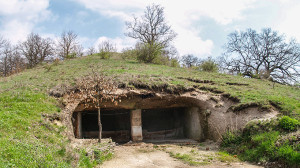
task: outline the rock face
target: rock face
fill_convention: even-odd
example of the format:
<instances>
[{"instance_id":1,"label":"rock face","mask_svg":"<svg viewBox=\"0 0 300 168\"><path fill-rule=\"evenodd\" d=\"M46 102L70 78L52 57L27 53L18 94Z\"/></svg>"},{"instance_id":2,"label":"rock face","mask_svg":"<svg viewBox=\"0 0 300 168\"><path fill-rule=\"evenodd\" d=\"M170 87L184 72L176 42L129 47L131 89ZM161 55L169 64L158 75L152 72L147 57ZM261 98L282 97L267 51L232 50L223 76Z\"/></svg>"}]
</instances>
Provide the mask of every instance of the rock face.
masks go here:
<instances>
[{"instance_id":1,"label":"rock face","mask_svg":"<svg viewBox=\"0 0 300 168\"><path fill-rule=\"evenodd\" d=\"M197 90L179 95L163 93L157 93L146 90L125 90L119 89L114 94L125 95L117 105L110 100L104 101L101 105L101 119L103 126L103 136L111 137L117 141L123 142L131 140L134 141L165 139L182 139L187 138L202 141L208 139L219 141L222 134L229 130L238 130L243 128L248 121L255 119L262 119L276 116L277 112L272 110L262 110L258 107L253 107L245 108L237 112L232 110L232 106L238 103L229 98L221 95L201 91ZM64 112L65 124L69 127L71 138L97 138L97 124L95 121L96 107L92 103L87 107L83 100L77 100L68 102ZM68 95L63 98L68 101Z\"/></svg>"}]
</instances>

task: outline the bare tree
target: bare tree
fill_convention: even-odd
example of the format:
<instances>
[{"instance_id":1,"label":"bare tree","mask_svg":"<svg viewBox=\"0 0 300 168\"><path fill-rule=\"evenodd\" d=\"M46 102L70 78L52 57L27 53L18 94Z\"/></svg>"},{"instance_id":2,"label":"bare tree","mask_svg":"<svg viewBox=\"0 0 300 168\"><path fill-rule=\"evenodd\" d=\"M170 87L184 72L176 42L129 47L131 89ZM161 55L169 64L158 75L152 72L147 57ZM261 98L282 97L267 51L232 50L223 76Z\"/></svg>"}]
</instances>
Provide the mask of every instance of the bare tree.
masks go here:
<instances>
[{"instance_id":1,"label":"bare tree","mask_svg":"<svg viewBox=\"0 0 300 168\"><path fill-rule=\"evenodd\" d=\"M108 41L104 41L98 45L99 50L99 54L102 59L108 59L112 56L113 52L116 52L117 51L116 47L112 42Z\"/></svg>"},{"instance_id":2,"label":"bare tree","mask_svg":"<svg viewBox=\"0 0 300 168\"><path fill-rule=\"evenodd\" d=\"M92 46L90 47L89 47L87 51L87 55L92 55L96 53L96 51L94 47Z\"/></svg>"},{"instance_id":3,"label":"bare tree","mask_svg":"<svg viewBox=\"0 0 300 168\"><path fill-rule=\"evenodd\" d=\"M84 49L83 46L78 44L79 45L76 45L74 49L74 53L76 56L77 57L82 57L84 53L83 52Z\"/></svg>"},{"instance_id":4,"label":"bare tree","mask_svg":"<svg viewBox=\"0 0 300 168\"><path fill-rule=\"evenodd\" d=\"M18 47L12 47L10 43L7 41L6 41L4 46L1 47L0 62L0 74L2 74L2 76L8 76L12 74L17 73L21 71L26 67L24 59L21 56L17 48Z\"/></svg>"},{"instance_id":5,"label":"bare tree","mask_svg":"<svg viewBox=\"0 0 300 168\"><path fill-rule=\"evenodd\" d=\"M0 58L0 70L2 74L2 76L8 76L10 74L11 64L11 59L10 48L10 44L8 43L2 43ZM1 44L1 40L0 42Z\"/></svg>"},{"instance_id":6,"label":"bare tree","mask_svg":"<svg viewBox=\"0 0 300 168\"><path fill-rule=\"evenodd\" d=\"M143 16L140 18L134 17L134 20L131 22L126 22L126 24L128 31L128 32L124 34L132 38L139 40L140 43L144 44L144 48L147 47L147 51L152 51L146 53L145 57L150 57L146 59L148 63L155 59L152 52L156 52L157 50L161 50L161 48L166 49L169 45L172 40L176 37L176 34L167 23L165 19L164 12L164 8L159 5L152 4L151 6L147 6Z\"/></svg>"},{"instance_id":7,"label":"bare tree","mask_svg":"<svg viewBox=\"0 0 300 168\"><path fill-rule=\"evenodd\" d=\"M7 40L5 40L1 35L0 38L0 53L3 47L4 47L7 42Z\"/></svg>"},{"instance_id":8,"label":"bare tree","mask_svg":"<svg viewBox=\"0 0 300 168\"><path fill-rule=\"evenodd\" d=\"M21 54L18 46L12 46L11 52L12 60L12 65L13 65L11 70L11 74L18 73L24 70L25 68L26 70L26 62L24 58L22 56L22 54Z\"/></svg>"},{"instance_id":9,"label":"bare tree","mask_svg":"<svg viewBox=\"0 0 300 168\"><path fill-rule=\"evenodd\" d=\"M98 116L99 136L99 142L101 142L102 135L102 131L101 114L101 103L105 101L112 101L116 106L120 100L121 102L121 98L122 94L121 95L113 94L113 92L117 89L117 85L111 78L107 77L100 73L98 73L93 70L90 76L87 76L78 80L77 80L76 84L78 89L79 89L81 95L85 97L85 104L87 107L92 106L92 107L95 105L98 111Z\"/></svg>"},{"instance_id":10,"label":"bare tree","mask_svg":"<svg viewBox=\"0 0 300 168\"><path fill-rule=\"evenodd\" d=\"M26 58L27 59L29 68L31 68L35 66L45 60L45 58L49 57L49 56L53 55L54 51L53 45L53 41L49 38L44 39L37 34L31 33L27 38L27 39L25 42L21 43L20 48L21 52Z\"/></svg>"},{"instance_id":11,"label":"bare tree","mask_svg":"<svg viewBox=\"0 0 300 168\"><path fill-rule=\"evenodd\" d=\"M300 78L300 46L294 39L286 43L284 35L279 35L276 31L272 31L269 27L265 29L263 29L261 33L257 33L255 30L249 29L245 32L237 32L231 33L228 37L228 42L225 47L226 47L226 51L224 54L223 63L222 63L225 69L233 73L239 73L245 76L263 78L273 80L284 83L289 83L296 80Z\"/></svg>"},{"instance_id":12,"label":"bare tree","mask_svg":"<svg viewBox=\"0 0 300 168\"><path fill-rule=\"evenodd\" d=\"M5 76L5 74L4 70L7 68L5 68L6 64L5 66L6 62L5 63L6 59L4 58L5 48L7 42L1 35L0 37L0 69L1 73L0 76Z\"/></svg>"},{"instance_id":13,"label":"bare tree","mask_svg":"<svg viewBox=\"0 0 300 168\"><path fill-rule=\"evenodd\" d=\"M199 60L196 56L189 54L188 55L182 56L181 61L183 65L184 66L188 68L190 68L194 66L197 66L199 62Z\"/></svg>"},{"instance_id":14,"label":"bare tree","mask_svg":"<svg viewBox=\"0 0 300 168\"><path fill-rule=\"evenodd\" d=\"M69 58L75 56L76 56L76 48L79 43L77 38L77 34L76 34L72 31L65 32L65 30L61 35L61 36L58 42L57 48L57 52L59 56L63 59Z\"/></svg>"}]
</instances>

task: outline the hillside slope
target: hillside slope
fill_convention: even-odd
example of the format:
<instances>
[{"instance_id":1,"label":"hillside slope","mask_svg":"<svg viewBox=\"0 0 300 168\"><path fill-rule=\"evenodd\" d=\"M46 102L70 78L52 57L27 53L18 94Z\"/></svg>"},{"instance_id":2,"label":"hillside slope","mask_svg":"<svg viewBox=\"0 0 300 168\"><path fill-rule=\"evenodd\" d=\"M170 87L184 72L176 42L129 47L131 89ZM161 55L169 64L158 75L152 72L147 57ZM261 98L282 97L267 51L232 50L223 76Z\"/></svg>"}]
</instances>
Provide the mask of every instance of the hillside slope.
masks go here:
<instances>
[{"instance_id":1,"label":"hillside slope","mask_svg":"<svg viewBox=\"0 0 300 168\"><path fill-rule=\"evenodd\" d=\"M58 85L74 85L76 79L90 74L94 71L102 72L106 75L111 77L118 82L120 87L135 88L164 91L177 94L187 89L195 87L208 92L217 93L221 93L239 102L232 110L238 110L250 106L257 106L263 108L276 108L284 114L287 114L299 119L300 109L300 89L293 87L277 84L268 81L244 78L242 77L223 74L202 72L183 68L174 68L161 65L145 64L141 64L135 61L122 60L120 59L102 60L95 56L88 56L75 59L40 65L37 67L12 76L0 79L0 167L71 167L75 165L80 165L82 160L74 157L67 147L68 141L67 137L63 134L65 127L58 124L53 124L50 120L58 113L62 110L60 104L61 99L55 99L49 95L49 90Z\"/></svg>"}]
</instances>

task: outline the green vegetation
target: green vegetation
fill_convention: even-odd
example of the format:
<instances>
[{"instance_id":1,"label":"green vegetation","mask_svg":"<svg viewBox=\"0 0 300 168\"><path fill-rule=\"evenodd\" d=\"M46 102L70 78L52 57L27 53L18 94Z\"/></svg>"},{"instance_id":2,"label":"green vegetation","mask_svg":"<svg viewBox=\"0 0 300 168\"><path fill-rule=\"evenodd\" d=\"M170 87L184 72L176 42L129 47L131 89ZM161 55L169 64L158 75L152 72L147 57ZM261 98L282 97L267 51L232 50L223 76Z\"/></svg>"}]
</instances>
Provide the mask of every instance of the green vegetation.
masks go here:
<instances>
[{"instance_id":1,"label":"green vegetation","mask_svg":"<svg viewBox=\"0 0 300 168\"><path fill-rule=\"evenodd\" d=\"M83 148L80 152L79 166L82 167L92 168L99 164L102 164L104 161L112 159L113 155L113 153L109 149L102 151L98 149L93 149L92 152L93 153L92 156L88 156L88 152L86 152Z\"/></svg>"},{"instance_id":2,"label":"green vegetation","mask_svg":"<svg viewBox=\"0 0 300 168\"><path fill-rule=\"evenodd\" d=\"M300 145L295 135L299 135L299 131L297 132L289 132L297 129L289 123L298 123L297 119L292 119L289 117L285 116L280 119L275 119L268 121L254 121L249 123L243 131L242 133L228 133L223 137L223 141L221 146L226 150L233 154L237 154L240 159L249 161L254 162L261 162L263 163L271 161L272 162L277 162L288 166L299 165L300 163ZM282 123L284 123L284 127L282 127Z\"/></svg>"},{"instance_id":3,"label":"green vegetation","mask_svg":"<svg viewBox=\"0 0 300 168\"><path fill-rule=\"evenodd\" d=\"M210 59L203 61L199 66L199 67L201 71L212 72L218 72L219 68L218 69L218 64L217 64L211 59Z\"/></svg>"},{"instance_id":4,"label":"green vegetation","mask_svg":"<svg viewBox=\"0 0 300 168\"><path fill-rule=\"evenodd\" d=\"M231 135L225 144L226 148L230 149L235 146L238 146L237 150L227 150L230 152L238 155L242 159L247 160L258 161L262 159L267 160L278 160L282 162L299 163L299 145L294 145L294 139L288 134L295 132L298 128L295 119L299 121L300 107L300 89L296 87L292 87L263 80L244 78L239 76L235 76L217 73L204 72L185 68L179 68L153 64L144 64L134 60L123 60L118 53L114 53L110 59L101 59L96 55L61 61L57 61L51 64L42 64L33 69L29 69L9 77L0 78L0 167L70 167L94 164L93 158L86 159L81 151L72 151L68 150L69 140L62 134L65 128L55 124L45 117L60 113L59 105L62 100L49 96L49 91L54 87L58 85L71 86L75 84L76 79L89 74L93 70L98 71L110 76L124 86L131 88L143 87L155 90L166 90L170 92L182 89L192 88L196 87L208 92L217 92L227 94L238 99L240 103L236 105L236 110L251 103L255 103L264 108L269 108L272 104L284 114L289 115L292 119L285 119L269 122L250 124L245 132L235 135ZM73 154L77 154L81 156L79 161L74 160ZM262 156L252 159L248 156L257 156ZM274 154L264 151L271 151L272 149ZM99 158L105 156L99 153ZM186 159L186 156L177 155ZM287 140L281 137L288 137Z\"/></svg>"},{"instance_id":5,"label":"green vegetation","mask_svg":"<svg viewBox=\"0 0 300 168\"><path fill-rule=\"evenodd\" d=\"M137 60L141 62L148 63L153 63L158 62L158 60L162 53L163 49L163 47L158 44L152 44L154 45L146 44L141 44L139 48L137 50Z\"/></svg>"},{"instance_id":6,"label":"green vegetation","mask_svg":"<svg viewBox=\"0 0 300 168\"><path fill-rule=\"evenodd\" d=\"M218 155L217 158L219 161L224 162L230 162L228 163L233 162L234 162L238 160L238 159L233 156L232 156L226 152L220 151L222 152L218 152L217 155Z\"/></svg>"},{"instance_id":7,"label":"green vegetation","mask_svg":"<svg viewBox=\"0 0 300 168\"><path fill-rule=\"evenodd\" d=\"M291 118L288 116L284 116L280 119L279 124L281 127L282 128L289 131L293 131L297 129L297 128L300 124L300 122L296 119Z\"/></svg>"},{"instance_id":8,"label":"green vegetation","mask_svg":"<svg viewBox=\"0 0 300 168\"><path fill-rule=\"evenodd\" d=\"M110 59L113 54L114 53L104 51L100 51L102 52L96 54L102 59Z\"/></svg>"},{"instance_id":9,"label":"green vegetation","mask_svg":"<svg viewBox=\"0 0 300 168\"><path fill-rule=\"evenodd\" d=\"M209 164L209 162L204 161L200 162L195 160L197 159L193 158L192 154L182 154L178 153L174 154L173 152L169 152L170 156L179 160L183 161L183 162L188 164L192 166L205 165Z\"/></svg>"},{"instance_id":10,"label":"green vegetation","mask_svg":"<svg viewBox=\"0 0 300 168\"><path fill-rule=\"evenodd\" d=\"M23 87L22 87L0 93L0 167L71 167L71 157L70 153L66 152L66 146L68 141L61 133L66 128L52 124L44 118L43 119L42 114L54 114L60 110L55 105L55 100L44 93L41 93L37 91L29 90Z\"/></svg>"}]
</instances>

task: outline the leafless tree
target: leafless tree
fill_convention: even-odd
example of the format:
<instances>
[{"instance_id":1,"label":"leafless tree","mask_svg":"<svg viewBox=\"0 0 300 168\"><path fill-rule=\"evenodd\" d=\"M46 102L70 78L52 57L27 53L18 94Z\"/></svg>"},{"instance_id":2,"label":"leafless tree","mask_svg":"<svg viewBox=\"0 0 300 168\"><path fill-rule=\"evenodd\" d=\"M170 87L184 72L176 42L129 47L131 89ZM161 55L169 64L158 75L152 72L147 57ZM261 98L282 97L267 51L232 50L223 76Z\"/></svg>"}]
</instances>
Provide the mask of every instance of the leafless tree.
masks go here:
<instances>
[{"instance_id":1,"label":"leafless tree","mask_svg":"<svg viewBox=\"0 0 300 168\"><path fill-rule=\"evenodd\" d=\"M87 51L87 55L92 55L96 53L96 51L94 47L92 46L90 47L89 47Z\"/></svg>"},{"instance_id":2,"label":"leafless tree","mask_svg":"<svg viewBox=\"0 0 300 168\"><path fill-rule=\"evenodd\" d=\"M59 56L63 59L70 58L68 57L76 56L76 46L78 49L78 43L79 45L77 34L76 34L72 31L65 32L65 30L61 35L61 36L58 42L57 48L57 52Z\"/></svg>"},{"instance_id":3,"label":"leafless tree","mask_svg":"<svg viewBox=\"0 0 300 168\"><path fill-rule=\"evenodd\" d=\"M80 95L84 97L85 99L85 104L87 107L95 105L98 110L98 115L99 137L99 142L101 142L102 135L102 131L101 114L101 103L105 101L112 101L116 106L121 100L121 98L122 94L113 94L113 93L117 88L117 84L110 78L100 73L98 73L93 70L90 76L87 76L83 78L78 79L76 83L76 85L80 92ZM74 94L78 95L79 94L74 92Z\"/></svg>"},{"instance_id":4,"label":"leafless tree","mask_svg":"<svg viewBox=\"0 0 300 168\"><path fill-rule=\"evenodd\" d=\"M49 38L45 38L45 39L41 37L37 34L31 33L27 38L27 39L25 42L21 43L20 48L21 52L26 58L27 59L29 68L31 68L35 66L45 60L45 58L49 57L49 56L53 55L54 51L53 45L53 41Z\"/></svg>"},{"instance_id":5,"label":"leafless tree","mask_svg":"<svg viewBox=\"0 0 300 168\"><path fill-rule=\"evenodd\" d=\"M245 32L237 32L231 33L228 37L228 42L225 47L226 47L226 52L224 53L223 64L224 68L231 72L235 73L239 73L245 76L263 78L272 80L284 83L289 83L296 80L300 78L300 46L295 40L291 40L287 43L285 39L284 35L279 35L276 31L272 31L269 27L265 29L263 29L261 33L257 33L255 30L249 29Z\"/></svg>"},{"instance_id":6,"label":"leafless tree","mask_svg":"<svg viewBox=\"0 0 300 168\"><path fill-rule=\"evenodd\" d=\"M84 53L83 52L84 49L83 46L78 44L79 45L76 45L74 49L74 53L76 56L77 57L82 57Z\"/></svg>"},{"instance_id":7,"label":"leafless tree","mask_svg":"<svg viewBox=\"0 0 300 168\"><path fill-rule=\"evenodd\" d=\"M7 39L6 41L1 35L0 38L0 53L1 51L1 50L5 45L7 43Z\"/></svg>"},{"instance_id":8,"label":"leafless tree","mask_svg":"<svg viewBox=\"0 0 300 168\"><path fill-rule=\"evenodd\" d=\"M116 52L117 51L116 47L112 42L108 41L104 41L98 45L100 57L103 59L107 59L111 57L113 52Z\"/></svg>"},{"instance_id":9,"label":"leafless tree","mask_svg":"<svg viewBox=\"0 0 300 168\"><path fill-rule=\"evenodd\" d=\"M189 54L187 55L183 56L182 55L181 62L183 65L184 66L188 68L190 68L194 66L197 66L199 62L199 60L196 56Z\"/></svg>"},{"instance_id":10,"label":"leafless tree","mask_svg":"<svg viewBox=\"0 0 300 168\"><path fill-rule=\"evenodd\" d=\"M11 73L11 74L18 73L24 70L25 68L26 70L26 62L24 57L22 57L22 54L21 54L18 46L13 46L11 51L12 61L13 61L12 63L13 67Z\"/></svg>"},{"instance_id":11,"label":"leafless tree","mask_svg":"<svg viewBox=\"0 0 300 168\"><path fill-rule=\"evenodd\" d=\"M150 51L156 52L156 50L161 50L161 48L165 49L169 46L171 41L176 37L176 34L167 23L165 19L164 12L164 8L159 5L152 4L151 6L147 6L143 16L140 18L134 17L134 20L131 22L126 22L126 24L128 31L128 32L124 34L132 38L136 39L141 43L146 45L144 47L150 48L147 50ZM153 53L148 53L147 55L151 54ZM154 59L150 59L151 62ZM149 63L149 59L145 59L148 60Z\"/></svg>"},{"instance_id":12,"label":"leafless tree","mask_svg":"<svg viewBox=\"0 0 300 168\"><path fill-rule=\"evenodd\" d=\"M10 44L6 41L2 39L0 39L0 66L1 76L7 76L11 73L9 73L11 65L10 67L10 64L11 57L10 52Z\"/></svg>"},{"instance_id":13,"label":"leafless tree","mask_svg":"<svg viewBox=\"0 0 300 168\"><path fill-rule=\"evenodd\" d=\"M25 62L23 58L21 56L17 48L12 46L11 45L7 40L6 43L2 48L1 46L0 63L0 75L4 76L8 76L12 74L17 73L21 71L26 68Z\"/></svg>"}]
</instances>

